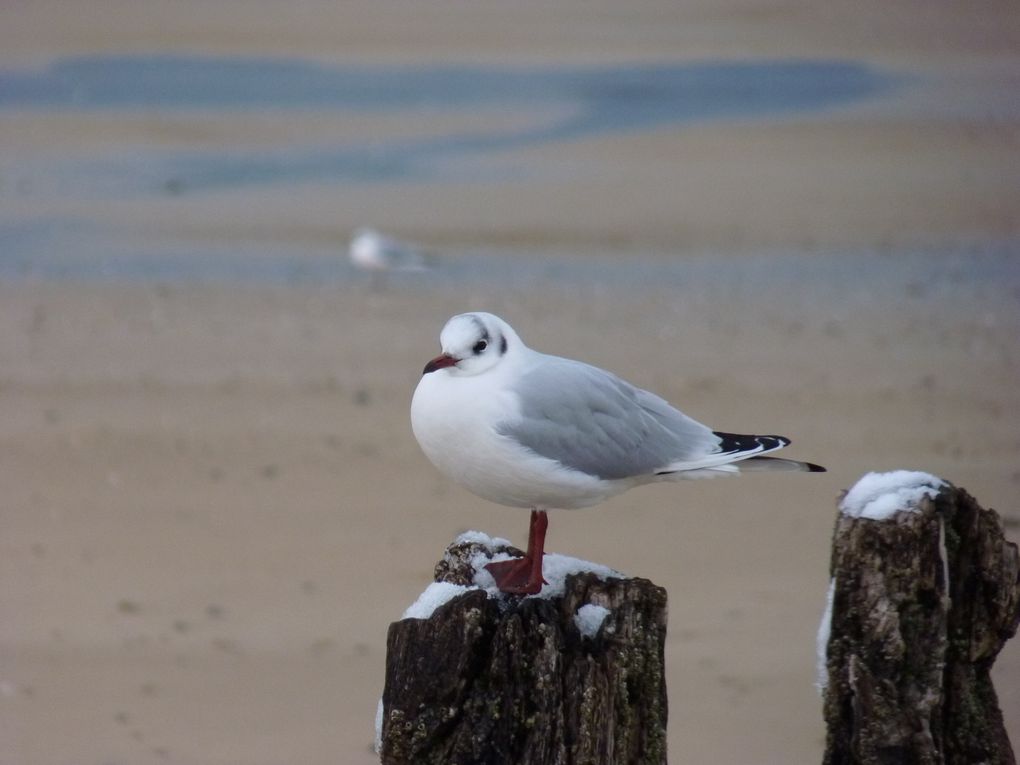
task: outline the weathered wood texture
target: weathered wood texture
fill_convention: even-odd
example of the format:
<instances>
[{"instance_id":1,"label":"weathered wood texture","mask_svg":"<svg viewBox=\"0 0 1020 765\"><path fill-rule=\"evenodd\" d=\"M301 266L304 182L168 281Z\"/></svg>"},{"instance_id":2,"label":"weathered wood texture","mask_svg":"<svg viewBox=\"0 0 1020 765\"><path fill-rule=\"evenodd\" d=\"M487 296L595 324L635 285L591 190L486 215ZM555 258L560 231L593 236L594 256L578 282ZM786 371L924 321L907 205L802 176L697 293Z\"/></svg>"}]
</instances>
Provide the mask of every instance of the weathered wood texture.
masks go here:
<instances>
[{"instance_id":1,"label":"weathered wood texture","mask_svg":"<svg viewBox=\"0 0 1020 765\"><path fill-rule=\"evenodd\" d=\"M552 599L505 597L490 600L483 590L471 590L441 607L428 619L405 619L391 624L388 635L380 754L384 765L483 765L552 765L661 764L666 762L667 697L664 676L664 646L667 616L665 591L644 579L600 579L592 573L567 576L565 595ZM470 584L471 543L452 546L436 570L436 581ZM573 619L578 609L591 602L611 611L594 637L583 637Z\"/></svg>"},{"instance_id":2,"label":"weathered wood texture","mask_svg":"<svg viewBox=\"0 0 1020 765\"><path fill-rule=\"evenodd\" d=\"M1015 762L989 672L1004 642L1015 634L1020 616L1020 568L1017 546L1005 540L998 514L980 507L966 491L947 485L934 500L923 500L917 512L901 512L885 522L839 515L834 534L831 572L835 580L831 627L826 659L829 679L824 700L827 740L824 762L828 765L888 763L1011 764Z\"/></svg>"}]
</instances>

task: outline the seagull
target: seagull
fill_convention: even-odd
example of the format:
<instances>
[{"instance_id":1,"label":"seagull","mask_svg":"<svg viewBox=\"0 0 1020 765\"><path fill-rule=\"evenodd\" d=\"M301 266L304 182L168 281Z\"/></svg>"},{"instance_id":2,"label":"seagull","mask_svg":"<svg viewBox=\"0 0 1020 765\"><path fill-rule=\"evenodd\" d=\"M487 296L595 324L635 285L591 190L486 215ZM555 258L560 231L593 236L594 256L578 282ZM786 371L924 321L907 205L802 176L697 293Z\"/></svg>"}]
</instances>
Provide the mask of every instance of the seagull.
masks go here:
<instances>
[{"instance_id":1,"label":"seagull","mask_svg":"<svg viewBox=\"0 0 1020 765\"><path fill-rule=\"evenodd\" d=\"M385 271L422 271L428 269L429 261L427 253L419 246L387 236L372 228L363 227L356 230L351 238L348 249L349 259L354 266L371 274L373 287L382 288Z\"/></svg>"},{"instance_id":2,"label":"seagull","mask_svg":"<svg viewBox=\"0 0 1020 765\"><path fill-rule=\"evenodd\" d=\"M506 321L490 313L474 312L453 316L440 332L441 354L428 362L414 393L410 412L413 432L425 455L441 472L477 496L501 505L532 509L525 557L486 565L500 591L520 595L540 592L548 509L574 509L592 506L634 487L648 483L766 471L825 472L825 468L814 464L764 455L787 446L791 440L778 435L745 435L717 432L677 410L661 398L593 365L531 350Z\"/></svg>"}]
</instances>

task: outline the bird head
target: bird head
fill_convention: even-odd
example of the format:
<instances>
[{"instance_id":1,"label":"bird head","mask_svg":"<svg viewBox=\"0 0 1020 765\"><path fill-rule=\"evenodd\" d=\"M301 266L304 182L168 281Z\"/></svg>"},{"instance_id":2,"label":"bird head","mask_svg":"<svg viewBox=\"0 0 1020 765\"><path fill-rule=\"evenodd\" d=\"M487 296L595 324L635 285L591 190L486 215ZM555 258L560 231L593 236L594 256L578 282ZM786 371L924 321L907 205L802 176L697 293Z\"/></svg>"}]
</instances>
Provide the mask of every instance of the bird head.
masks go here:
<instances>
[{"instance_id":1,"label":"bird head","mask_svg":"<svg viewBox=\"0 0 1020 765\"><path fill-rule=\"evenodd\" d=\"M468 376L481 374L492 369L524 346L512 328L503 320L492 314L481 312L474 312L454 316L445 325L440 335L442 354L428 362L422 373L427 374L444 369L457 376Z\"/></svg>"}]
</instances>

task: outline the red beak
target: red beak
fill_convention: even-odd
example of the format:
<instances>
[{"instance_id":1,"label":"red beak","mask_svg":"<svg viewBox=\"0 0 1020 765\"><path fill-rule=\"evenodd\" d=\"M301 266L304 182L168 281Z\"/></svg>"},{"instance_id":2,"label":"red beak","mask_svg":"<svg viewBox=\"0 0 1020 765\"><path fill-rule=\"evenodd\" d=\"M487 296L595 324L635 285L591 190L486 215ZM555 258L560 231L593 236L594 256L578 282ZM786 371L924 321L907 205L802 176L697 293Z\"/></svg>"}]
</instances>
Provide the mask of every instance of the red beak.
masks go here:
<instances>
[{"instance_id":1,"label":"red beak","mask_svg":"<svg viewBox=\"0 0 1020 765\"><path fill-rule=\"evenodd\" d=\"M457 364L458 360L455 358L446 354L443 354L429 361L425 366L423 371L423 375Z\"/></svg>"}]
</instances>

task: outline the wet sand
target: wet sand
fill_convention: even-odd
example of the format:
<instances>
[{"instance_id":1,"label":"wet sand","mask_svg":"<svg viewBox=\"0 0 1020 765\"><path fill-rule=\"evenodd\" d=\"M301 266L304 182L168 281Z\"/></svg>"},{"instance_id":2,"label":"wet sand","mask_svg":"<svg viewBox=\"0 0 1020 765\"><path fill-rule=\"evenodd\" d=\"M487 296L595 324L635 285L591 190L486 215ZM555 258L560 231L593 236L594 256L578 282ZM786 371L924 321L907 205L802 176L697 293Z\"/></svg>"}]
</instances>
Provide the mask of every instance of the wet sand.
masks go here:
<instances>
[{"instance_id":1,"label":"wet sand","mask_svg":"<svg viewBox=\"0 0 1020 765\"><path fill-rule=\"evenodd\" d=\"M920 25L912 5L852 4L822 14L809 3L770 7L716 4L529 8L516 14L499 5L428 13L418 4L244 6L227 3L96 5L88 18L69 19L58 4L32 2L7 11L0 39L4 59L165 49L383 62L434 60L581 62L720 57L843 56L926 75L933 84L896 99L799 120L727 122L533 147L480 162L525 171L507 182L340 184L111 199L3 186L5 223L46 217L96 221L132 240L187 241L339 253L352 227L369 222L469 258L495 247L510 261L526 252L717 264L719 277L694 268L687 279L646 288L564 278L402 280L379 294L348 277L313 284L84 279L14 278L0 284L0 480L5 489L0 605L0 763L367 763L383 669L386 626L420 593L446 543L468 527L522 541L527 515L477 500L438 475L417 448L408 426L408 400L447 316L466 309L487 309L505 316L532 346L608 367L719 429L778 432L793 438L790 455L829 466L825 475L783 475L646 487L590 510L552 515L548 547L652 579L670 592L670 754L674 763L818 762L824 733L815 681L815 631L823 608L835 497L865 471L910 468L941 474L1005 514L1018 538L1020 477L1020 274L1015 261L1017 121L1000 97L1018 77L1017 20L1006 2L973 11L933 5ZM237 124L211 121L196 139L196 121L0 113L0 145L31 167L40 155L83 156L129 143L230 141ZM932 250L915 274L876 266L876 281L807 278L823 257L864 252L878 264ZM998 687L1015 744L1020 740L1020 650L1014 641L997 664ZM294 128L287 118L253 120L241 138L277 147ZM301 123L323 138L342 128L355 141L381 127L326 115ZM746 266L762 252L782 253L789 277L757 281Z\"/></svg>"},{"instance_id":2,"label":"wet sand","mask_svg":"<svg viewBox=\"0 0 1020 765\"><path fill-rule=\"evenodd\" d=\"M468 298L453 291L143 286L38 284L3 287L4 348L2 480L6 490L3 630L7 757L12 762L126 761L221 762L371 762L367 749L383 672L385 628L424 587L446 542L467 527L520 538L527 516L479 501L440 478L420 454L407 427L407 403L422 362L435 351L435 330L449 313L482 305L507 315L534 346L561 351L618 370L720 428L779 431L795 438L790 453L829 465L827 475L779 475L643 488L590 511L553 514L549 547L653 579L670 591L671 752L677 762L772 762L817 760L821 744L820 705L813 687L814 635L824 596L835 495L868 469L918 468L944 475L1010 516L1016 534L1017 452L1017 321L992 299L985 314L939 322L940 301L905 294L901 304L833 315L820 323L793 300L785 310L757 306L753 323L724 306L676 305L673 294L648 294L641 300L564 290L525 295L478 289ZM1015 644L999 664L999 686L1008 710L1019 709Z\"/></svg>"}]
</instances>

